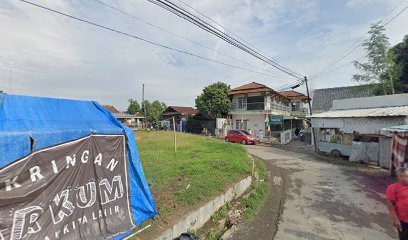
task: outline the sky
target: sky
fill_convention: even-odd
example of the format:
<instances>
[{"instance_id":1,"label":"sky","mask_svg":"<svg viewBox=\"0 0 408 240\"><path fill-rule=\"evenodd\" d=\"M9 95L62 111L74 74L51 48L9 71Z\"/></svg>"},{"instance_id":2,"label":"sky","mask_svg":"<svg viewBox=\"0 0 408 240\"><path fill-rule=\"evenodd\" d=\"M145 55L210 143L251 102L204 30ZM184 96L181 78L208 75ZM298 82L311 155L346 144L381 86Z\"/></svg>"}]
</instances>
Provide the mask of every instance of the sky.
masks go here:
<instances>
[{"instance_id":1,"label":"sky","mask_svg":"<svg viewBox=\"0 0 408 240\"><path fill-rule=\"evenodd\" d=\"M120 110L126 110L130 98L140 101L142 97L142 84L145 83L145 99L162 101L169 105L194 107L194 100L201 92L203 87L218 81L225 82L233 88L251 82L258 82L277 89L296 80L285 74L146 0L30 0L35 3L152 41L204 57L266 74L250 72L207 61L156 46L83 23L40 9L17 0L1 0L0 5L0 90L13 94L86 100L95 100L102 104L114 105ZM408 0L172 0L181 5L187 3L226 28L228 33L238 36L257 48L260 52L303 75L311 77L323 70L325 74L318 78L310 78L310 89L355 85L350 77L356 72L351 63L353 60L366 61L364 51L361 46L336 65L327 67L357 42L367 37L370 24L380 20L387 21L408 5ZM391 45L400 42L407 33L408 9L385 27ZM106 3L129 14L123 14L98 2ZM162 31L140 21L140 19L166 30ZM187 38L207 47L205 48L182 38ZM297 91L306 92L303 85ZM224 56L207 48L222 52Z\"/></svg>"}]
</instances>

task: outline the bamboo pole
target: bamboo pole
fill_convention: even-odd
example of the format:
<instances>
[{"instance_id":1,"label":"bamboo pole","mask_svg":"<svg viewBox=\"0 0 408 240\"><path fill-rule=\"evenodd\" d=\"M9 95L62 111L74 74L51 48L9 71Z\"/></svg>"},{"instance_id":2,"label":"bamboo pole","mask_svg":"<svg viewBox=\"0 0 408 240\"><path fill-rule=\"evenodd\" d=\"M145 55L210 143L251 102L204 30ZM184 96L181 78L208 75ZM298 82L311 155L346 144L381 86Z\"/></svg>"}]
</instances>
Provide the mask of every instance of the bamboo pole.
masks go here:
<instances>
[{"instance_id":1,"label":"bamboo pole","mask_svg":"<svg viewBox=\"0 0 408 240\"><path fill-rule=\"evenodd\" d=\"M177 152L177 145L176 134L176 130L175 117L173 117L173 123L174 137L174 152Z\"/></svg>"}]
</instances>

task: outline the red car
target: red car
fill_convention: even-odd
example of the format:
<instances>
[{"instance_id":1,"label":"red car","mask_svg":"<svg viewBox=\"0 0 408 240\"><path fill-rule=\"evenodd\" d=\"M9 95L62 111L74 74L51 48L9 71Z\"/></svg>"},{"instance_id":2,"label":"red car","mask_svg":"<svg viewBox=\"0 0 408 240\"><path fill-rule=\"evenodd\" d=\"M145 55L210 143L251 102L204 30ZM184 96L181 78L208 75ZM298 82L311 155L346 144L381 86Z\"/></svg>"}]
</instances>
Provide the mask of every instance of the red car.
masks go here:
<instances>
[{"instance_id":1,"label":"red car","mask_svg":"<svg viewBox=\"0 0 408 240\"><path fill-rule=\"evenodd\" d=\"M245 145L248 144L256 144L256 137L253 135L252 135L246 131L242 130L229 130L225 139L226 142L239 142Z\"/></svg>"}]
</instances>

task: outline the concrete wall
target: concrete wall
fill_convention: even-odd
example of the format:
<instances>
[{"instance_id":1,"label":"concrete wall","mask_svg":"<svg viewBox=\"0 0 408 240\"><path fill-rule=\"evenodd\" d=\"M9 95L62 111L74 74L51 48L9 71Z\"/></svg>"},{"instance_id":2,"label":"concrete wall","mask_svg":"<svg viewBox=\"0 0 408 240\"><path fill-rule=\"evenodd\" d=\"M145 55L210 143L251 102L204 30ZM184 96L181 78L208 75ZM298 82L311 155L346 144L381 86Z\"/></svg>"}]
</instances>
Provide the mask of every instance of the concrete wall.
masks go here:
<instances>
[{"instance_id":1,"label":"concrete wall","mask_svg":"<svg viewBox=\"0 0 408 240\"><path fill-rule=\"evenodd\" d=\"M392 138L388 137L384 137L379 139L380 150L379 151L379 163L380 167L389 169L391 158L392 152L391 148L392 142Z\"/></svg>"},{"instance_id":2,"label":"concrete wall","mask_svg":"<svg viewBox=\"0 0 408 240\"><path fill-rule=\"evenodd\" d=\"M376 96L372 97L356 98L337 100L333 100L333 106L330 110L352 109L363 108L379 108L383 107L404 106L408 106L408 94L396 94L394 95Z\"/></svg>"},{"instance_id":3,"label":"concrete wall","mask_svg":"<svg viewBox=\"0 0 408 240\"><path fill-rule=\"evenodd\" d=\"M346 133L353 133L354 130L362 134L380 134L381 128L398 125L407 124L407 117L378 117L376 118L332 118L334 119L328 118L312 118L312 126L315 128L338 128L342 131Z\"/></svg>"},{"instance_id":4,"label":"concrete wall","mask_svg":"<svg viewBox=\"0 0 408 240\"><path fill-rule=\"evenodd\" d=\"M335 143L325 142L318 141L317 143L317 147L320 151L331 154L330 153L334 150L335 150L339 151L343 156L350 156L351 149L351 145L347 145Z\"/></svg>"},{"instance_id":5,"label":"concrete wall","mask_svg":"<svg viewBox=\"0 0 408 240\"><path fill-rule=\"evenodd\" d=\"M241 122L241 119L246 120L247 120L247 130L249 130L250 129L253 134L258 134L256 133L260 130L263 130L265 133L265 114L247 114L243 115L237 114L233 114L232 117L233 124L233 128L236 129L236 120L240 120Z\"/></svg>"},{"instance_id":6,"label":"concrete wall","mask_svg":"<svg viewBox=\"0 0 408 240\"><path fill-rule=\"evenodd\" d=\"M210 201L203 206L197 210L190 213L182 220L176 224L171 228L168 229L158 237L157 236L156 240L170 240L180 235L184 232L187 232L188 229L198 229L202 227L218 209L226 203L241 196L245 192L250 188L252 179L249 175L248 177L242 180L226 191L225 193Z\"/></svg>"}]
</instances>

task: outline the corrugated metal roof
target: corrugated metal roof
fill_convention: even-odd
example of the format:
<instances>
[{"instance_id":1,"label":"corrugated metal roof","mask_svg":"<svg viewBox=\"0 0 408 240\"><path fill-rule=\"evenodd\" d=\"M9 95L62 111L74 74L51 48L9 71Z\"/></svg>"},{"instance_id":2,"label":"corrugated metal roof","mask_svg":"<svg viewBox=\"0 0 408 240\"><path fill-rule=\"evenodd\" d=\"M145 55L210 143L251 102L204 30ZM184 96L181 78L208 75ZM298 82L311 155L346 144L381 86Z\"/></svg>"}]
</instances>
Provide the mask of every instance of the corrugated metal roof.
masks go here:
<instances>
[{"instance_id":1,"label":"corrugated metal roof","mask_svg":"<svg viewBox=\"0 0 408 240\"><path fill-rule=\"evenodd\" d=\"M369 85L361 85L359 86L353 86L341 87L321 89L315 89L313 93L312 99L312 110L318 112L328 111L332 106L333 100L349 99L352 98L366 97L370 96Z\"/></svg>"},{"instance_id":2,"label":"corrugated metal roof","mask_svg":"<svg viewBox=\"0 0 408 240\"><path fill-rule=\"evenodd\" d=\"M143 116L139 116L123 113L114 113L113 115L117 118L144 118Z\"/></svg>"},{"instance_id":3,"label":"corrugated metal roof","mask_svg":"<svg viewBox=\"0 0 408 240\"><path fill-rule=\"evenodd\" d=\"M389 129L404 130L408 130L408 125L397 125L399 126L395 126L389 127Z\"/></svg>"},{"instance_id":4,"label":"corrugated metal roof","mask_svg":"<svg viewBox=\"0 0 408 240\"><path fill-rule=\"evenodd\" d=\"M328 111L320 113L310 116L308 117L315 118L342 118L365 117L376 117L399 116L408 116L408 106L402 106L398 107L378 108L355 109L347 110L340 110Z\"/></svg>"}]
</instances>

